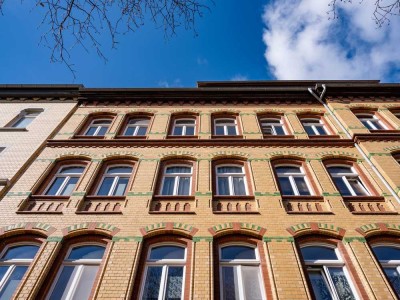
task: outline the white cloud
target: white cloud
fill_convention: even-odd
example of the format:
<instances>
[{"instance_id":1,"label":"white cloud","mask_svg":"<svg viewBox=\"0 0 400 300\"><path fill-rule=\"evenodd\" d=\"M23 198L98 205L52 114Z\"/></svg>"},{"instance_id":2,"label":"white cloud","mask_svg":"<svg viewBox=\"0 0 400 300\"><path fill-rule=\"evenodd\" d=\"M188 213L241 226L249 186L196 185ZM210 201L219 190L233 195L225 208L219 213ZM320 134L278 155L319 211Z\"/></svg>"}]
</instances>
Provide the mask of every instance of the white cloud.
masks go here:
<instances>
[{"instance_id":1,"label":"white cloud","mask_svg":"<svg viewBox=\"0 0 400 300\"><path fill-rule=\"evenodd\" d=\"M183 87L180 79L178 77L176 80L175 78L172 82L165 80L161 80L158 82L158 86L164 88Z\"/></svg>"},{"instance_id":2,"label":"white cloud","mask_svg":"<svg viewBox=\"0 0 400 300\"><path fill-rule=\"evenodd\" d=\"M244 75L240 74L237 74L235 75L229 80L234 81L247 81L248 79L248 77Z\"/></svg>"},{"instance_id":3,"label":"white cloud","mask_svg":"<svg viewBox=\"0 0 400 300\"><path fill-rule=\"evenodd\" d=\"M279 79L382 79L388 81L400 81L400 52L399 48L400 40L400 17L392 18L391 23L378 28L372 18L374 1L363 1L360 5L358 1L348 4L338 1L340 16L340 20L330 20L328 13L330 0L276 0L265 7L263 18L266 27L263 34L263 40L267 47L265 57L272 73Z\"/></svg>"}]
</instances>

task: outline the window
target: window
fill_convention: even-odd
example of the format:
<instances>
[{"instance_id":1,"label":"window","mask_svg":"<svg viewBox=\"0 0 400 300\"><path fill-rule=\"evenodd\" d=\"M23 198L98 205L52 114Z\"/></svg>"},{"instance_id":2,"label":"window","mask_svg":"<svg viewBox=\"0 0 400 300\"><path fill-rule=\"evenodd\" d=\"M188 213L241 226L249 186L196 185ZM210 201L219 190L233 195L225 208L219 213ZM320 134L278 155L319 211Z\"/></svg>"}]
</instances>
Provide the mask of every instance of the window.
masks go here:
<instances>
[{"instance_id":1,"label":"window","mask_svg":"<svg viewBox=\"0 0 400 300\"><path fill-rule=\"evenodd\" d=\"M398 297L400 297L400 247L393 245L377 245L372 247L372 249L387 277Z\"/></svg>"},{"instance_id":2,"label":"window","mask_svg":"<svg viewBox=\"0 0 400 300\"><path fill-rule=\"evenodd\" d=\"M216 166L216 175L217 191L218 195L236 196L243 195L248 195L247 190L246 177L245 173L244 166L236 165L222 165Z\"/></svg>"},{"instance_id":3,"label":"window","mask_svg":"<svg viewBox=\"0 0 400 300\"><path fill-rule=\"evenodd\" d=\"M0 299L11 299L15 291L18 287L23 277L33 260L35 256L38 251L39 247L38 245L15 245L6 248L1 255L0 264Z\"/></svg>"},{"instance_id":4,"label":"window","mask_svg":"<svg viewBox=\"0 0 400 300\"><path fill-rule=\"evenodd\" d=\"M333 299L337 300L344 299L356 299L354 288L350 282L348 273L336 247L329 245L307 245L301 247L301 252L306 268L307 273L315 299Z\"/></svg>"},{"instance_id":5,"label":"window","mask_svg":"<svg viewBox=\"0 0 400 300\"><path fill-rule=\"evenodd\" d=\"M164 168L163 180L161 190L161 195L176 196L190 195L191 193L192 170L192 166L185 166L171 165L173 166L168 166Z\"/></svg>"},{"instance_id":6,"label":"window","mask_svg":"<svg viewBox=\"0 0 400 300\"><path fill-rule=\"evenodd\" d=\"M45 191L44 195L55 196L70 196L75 189L75 187L81 176L86 166L72 165L65 165L67 166L62 166L58 168L57 172L55 173L54 178Z\"/></svg>"},{"instance_id":7,"label":"window","mask_svg":"<svg viewBox=\"0 0 400 300\"><path fill-rule=\"evenodd\" d=\"M125 136L144 136L146 135L149 123L149 119L147 118L132 118L128 120L125 130L123 134Z\"/></svg>"},{"instance_id":8,"label":"window","mask_svg":"<svg viewBox=\"0 0 400 300\"><path fill-rule=\"evenodd\" d=\"M23 110L19 115L16 120L12 123L10 127L17 128L25 128L30 124L31 124L34 119L44 110L40 109L29 109L27 110Z\"/></svg>"},{"instance_id":9,"label":"window","mask_svg":"<svg viewBox=\"0 0 400 300\"><path fill-rule=\"evenodd\" d=\"M107 119L95 119L91 121L84 135L87 136L105 136L105 135L109 128L112 121L113 120Z\"/></svg>"},{"instance_id":10,"label":"window","mask_svg":"<svg viewBox=\"0 0 400 300\"><path fill-rule=\"evenodd\" d=\"M357 117L366 128L370 130L383 130L387 129L383 123L379 120L375 114L361 114L359 113L355 115L357 116Z\"/></svg>"},{"instance_id":11,"label":"window","mask_svg":"<svg viewBox=\"0 0 400 300\"><path fill-rule=\"evenodd\" d=\"M219 263L220 281L220 299L235 299L239 300L252 299L265 299L262 276L261 274L260 261L257 249L255 247L248 245L229 245L220 247L220 259Z\"/></svg>"},{"instance_id":12,"label":"window","mask_svg":"<svg viewBox=\"0 0 400 300\"><path fill-rule=\"evenodd\" d=\"M286 165L284 166L276 166L275 169L277 175L280 188L282 195L289 196L304 196L311 195L311 190L308 181L304 172L303 167Z\"/></svg>"},{"instance_id":13,"label":"window","mask_svg":"<svg viewBox=\"0 0 400 300\"><path fill-rule=\"evenodd\" d=\"M71 248L63 262L52 287L47 297L48 300L56 300L63 299L68 300L77 299L82 300L89 299L95 280L97 274L105 251L105 247L97 245L82 245Z\"/></svg>"},{"instance_id":14,"label":"window","mask_svg":"<svg viewBox=\"0 0 400 300\"><path fill-rule=\"evenodd\" d=\"M186 250L183 246L171 245L156 245L151 247L146 260L146 265L144 274L141 295L140 299L144 300L163 299L184 299L184 283L186 263Z\"/></svg>"},{"instance_id":15,"label":"window","mask_svg":"<svg viewBox=\"0 0 400 300\"><path fill-rule=\"evenodd\" d=\"M102 178L101 183L98 188L96 195L99 196L124 196L126 192L133 170L133 166L121 165L113 165L107 167Z\"/></svg>"},{"instance_id":16,"label":"window","mask_svg":"<svg viewBox=\"0 0 400 300\"><path fill-rule=\"evenodd\" d=\"M238 135L237 121L235 116L234 118L218 118L214 119L214 131L215 135L222 136L231 136Z\"/></svg>"},{"instance_id":17,"label":"window","mask_svg":"<svg viewBox=\"0 0 400 300\"><path fill-rule=\"evenodd\" d=\"M342 196L365 196L370 195L367 189L361 180L359 176L353 167L347 166L328 166L327 169L335 184Z\"/></svg>"},{"instance_id":18,"label":"window","mask_svg":"<svg viewBox=\"0 0 400 300\"><path fill-rule=\"evenodd\" d=\"M281 118L264 118L260 120L260 124L263 135L286 135L287 133L285 127Z\"/></svg>"},{"instance_id":19,"label":"window","mask_svg":"<svg viewBox=\"0 0 400 300\"><path fill-rule=\"evenodd\" d=\"M309 136L315 136L324 135L328 135L328 133L326 129L324 124L320 118L305 118L300 120L305 130Z\"/></svg>"},{"instance_id":20,"label":"window","mask_svg":"<svg viewBox=\"0 0 400 300\"><path fill-rule=\"evenodd\" d=\"M173 128L172 131L172 135L177 136L194 136L195 134L196 124L196 120L194 119L183 118L179 118L174 120Z\"/></svg>"}]
</instances>

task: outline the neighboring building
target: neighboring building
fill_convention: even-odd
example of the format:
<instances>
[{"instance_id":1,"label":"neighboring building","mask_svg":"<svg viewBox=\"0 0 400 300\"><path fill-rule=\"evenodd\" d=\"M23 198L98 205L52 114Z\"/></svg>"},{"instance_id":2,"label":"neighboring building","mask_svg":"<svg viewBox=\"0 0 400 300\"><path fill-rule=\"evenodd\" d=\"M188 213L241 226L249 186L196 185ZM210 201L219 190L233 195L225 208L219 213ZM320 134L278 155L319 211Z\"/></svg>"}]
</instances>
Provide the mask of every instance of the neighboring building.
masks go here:
<instances>
[{"instance_id":1,"label":"neighboring building","mask_svg":"<svg viewBox=\"0 0 400 300\"><path fill-rule=\"evenodd\" d=\"M0 199L5 194L29 164L37 155L41 150L48 139L54 135L76 106L78 93L80 85L0 85Z\"/></svg>"},{"instance_id":2,"label":"neighboring building","mask_svg":"<svg viewBox=\"0 0 400 300\"><path fill-rule=\"evenodd\" d=\"M375 299L395 299L400 297L400 175L400 84L381 84L377 81L248 81L242 82L199 82L198 88L164 89L98 89L80 88L78 107L30 165L0 203L0 299L14 296L20 299ZM49 107L67 105L50 99Z\"/></svg>"}]
</instances>

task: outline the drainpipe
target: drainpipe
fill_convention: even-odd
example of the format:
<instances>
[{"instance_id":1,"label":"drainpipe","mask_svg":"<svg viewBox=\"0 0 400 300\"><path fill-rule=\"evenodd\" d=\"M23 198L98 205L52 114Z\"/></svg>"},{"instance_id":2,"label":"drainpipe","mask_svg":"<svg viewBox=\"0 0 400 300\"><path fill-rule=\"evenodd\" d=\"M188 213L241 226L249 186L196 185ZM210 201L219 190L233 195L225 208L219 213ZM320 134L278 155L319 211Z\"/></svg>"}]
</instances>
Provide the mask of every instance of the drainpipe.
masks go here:
<instances>
[{"instance_id":1,"label":"drainpipe","mask_svg":"<svg viewBox=\"0 0 400 300\"><path fill-rule=\"evenodd\" d=\"M367 162L379 178L384 184L385 186L390 192L399 204L400 204L400 198L390 185L375 166L371 160L370 160L366 154L358 144L354 142L354 145L356 149L360 152L362 156ZM343 125L339 120L334 113L329 107L328 105L323 102L323 98L325 94L327 89L325 84L321 84L323 89L319 97L314 92L312 88L308 88L308 90L313 97L316 98L333 117L341 129L346 134L347 138L352 139L352 137L345 127Z\"/></svg>"}]
</instances>

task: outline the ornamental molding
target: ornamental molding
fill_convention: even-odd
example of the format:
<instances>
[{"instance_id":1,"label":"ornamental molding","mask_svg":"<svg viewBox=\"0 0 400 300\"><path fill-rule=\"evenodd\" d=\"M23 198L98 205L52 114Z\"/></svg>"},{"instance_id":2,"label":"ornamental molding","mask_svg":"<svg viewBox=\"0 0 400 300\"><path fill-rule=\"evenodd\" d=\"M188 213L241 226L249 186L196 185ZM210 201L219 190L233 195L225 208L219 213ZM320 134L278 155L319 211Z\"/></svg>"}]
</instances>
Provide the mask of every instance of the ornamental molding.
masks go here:
<instances>
[{"instance_id":1,"label":"ornamental molding","mask_svg":"<svg viewBox=\"0 0 400 300\"><path fill-rule=\"evenodd\" d=\"M229 223L224 223L213 226L208 229L208 230L212 235L214 237L218 237L223 235L234 234L243 234L255 236L260 238L265 234L266 230L266 228L260 226L255 224L250 223L238 222L227 222Z\"/></svg>"},{"instance_id":2,"label":"ornamental molding","mask_svg":"<svg viewBox=\"0 0 400 300\"><path fill-rule=\"evenodd\" d=\"M400 224L382 223L372 223L370 224L366 224L356 228L356 231L363 235L365 237L369 237L375 235L381 234L385 234L400 235Z\"/></svg>"},{"instance_id":3,"label":"ornamental molding","mask_svg":"<svg viewBox=\"0 0 400 300\"><path fill-rule=\"evenodd\" d=\"M0 236L14 234L23 234L29 231L47 236L53 233L57 229L52 226L48 224L40 222L22 222L14 224L13 224L6 226L0 228Z\"/></svg>"},{"instance_id":4,"label":"ornamental molding","mask_svg":"<svg viewBox=\"0 0 400 300\"><path fill-rule=\"evenodd\" d=\"M306 223L302 223L291 226L287 228L287 231L295 238L300 236L312 234L320 234L332 236L342 239L346 231L343 228L335 226L336 225L325 223L310 222Z\"/></svg>"},{"instance_id":5,"label":"ornamental molding","mask_svg":"<svg viewBox=\"0 0 400 300\"><path fill-rule=\"evenodd\" d=\"M62 229L63 236L68 236L72 235L72 236L89 233L95 233L104 234L108 236L113 236L120 231L120 229L113 225L107 223L101 222L87 222L83 223L75 224L69 226Z\"/></svg>"},{"instance_id":6,"label":"ornamental molding","mask_svg":"<svg viewBox=\"0 0 400 300\"><path fill-rule=\"evenodd\" d=\"M144 227L140 228L141 235L145 238L150 237L155 235L168 234L177 234L186 236L191 238L195 235L198 230L198 229L191 225L183 223L175 222L161 222L159 223L151 224Z\"/></svg>"}]
</instances>

